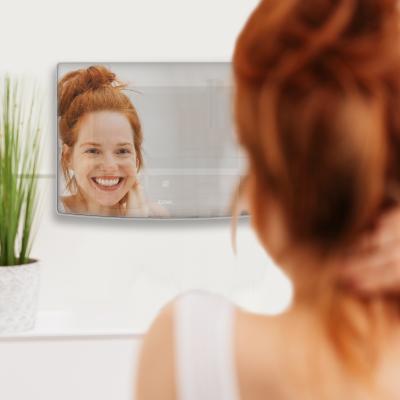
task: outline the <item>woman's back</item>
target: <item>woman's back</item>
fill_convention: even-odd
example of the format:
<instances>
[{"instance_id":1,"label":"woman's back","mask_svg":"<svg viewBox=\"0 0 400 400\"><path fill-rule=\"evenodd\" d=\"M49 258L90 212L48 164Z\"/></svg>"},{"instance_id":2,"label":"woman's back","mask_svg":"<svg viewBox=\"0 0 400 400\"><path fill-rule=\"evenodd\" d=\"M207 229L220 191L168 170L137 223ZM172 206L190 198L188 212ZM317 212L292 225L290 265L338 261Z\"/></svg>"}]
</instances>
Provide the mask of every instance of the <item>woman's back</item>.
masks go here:
<instances>
[{"instance_id":1,"label":"woman's back","mask_svg":"<svg viewBox=\"0 0 400 400\"><path fill-rule=\"evenodd\" d=\"M293 400L298 399L307 400L322 399L326 400L349 399L394 400L400 398L400 382L397 376L400 368L400 325L393 333L392 337L387 337L385 351L380 355L381 359L373 373L373 379L376 379L378 391L374 394L371 388L359 381L345 366L332 345L315 310L299 307L279 316L268 317L237 310L236 315L234 352L236 356L237 373L242 400L274 399L279 400Z\"/></svg>"},{"instance_id":2,"label":"woman's back","mask_svg":"<svg viewBox=\"0 0 400 400\"><path fill-rule=\"evenodd\" d=\"M337 354L321 323L315 310L304 307L297 307L277 316L268 316L251 313L237 308L225 298L204 292L194 292L180 296L159 315L145 340L139 369L137 399L194 400L200 399L215 400L340 400L344 399L361 400L396 400L400 398L400 381L397 374L400 369L400 326L396 325L386 343L372 376L377 384L375 393L367 383L360 382L357 374L353 375Z\"/></svg>"},{"instance_id":3,"label":"woman's back","mask_svg":"<svg viewBox=\"0 0 400 400\"><path fill-rule=\"evenodd\" d=\"M328 337L316 312L308 307L296 307L279 316L268 316L250 313L237 308L220 296L198 292L192 292L179 297L175 302L174 315L174 334L175 356L173 363L175 369L178 398L182 400L210 399L229 400L294 400L300 398L304 400L335 400L340 399L365 400L394 400L400 398L400 384L396 376L400 368L400 330L396 329L386 343L386 349L373 375L378 384L376 393L349 373L336 353Z\"/></svg>"}]
</instances>

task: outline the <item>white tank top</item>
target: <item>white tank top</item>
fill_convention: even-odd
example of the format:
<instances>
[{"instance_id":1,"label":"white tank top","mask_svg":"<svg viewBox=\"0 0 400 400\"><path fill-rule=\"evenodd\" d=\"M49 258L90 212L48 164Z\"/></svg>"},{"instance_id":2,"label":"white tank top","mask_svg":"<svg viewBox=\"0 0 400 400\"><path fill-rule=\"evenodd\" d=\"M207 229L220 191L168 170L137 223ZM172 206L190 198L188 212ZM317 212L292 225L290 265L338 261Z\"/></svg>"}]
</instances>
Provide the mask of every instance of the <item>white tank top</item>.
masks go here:
<instances>
[{"instance_id":1,"label":"white tank top","mask_svg":"<svg viewBox=\"0 0 400 400\"><path fill-rule=\"evenodd\" d=\"M239 395L233 347L233 333L235 309L231 303L222 297L204 292L196 291L178 297L175 303L174 315L175 329L175 356L177 393L179 400L239 400Z\"/></svg>"}]
</instances>

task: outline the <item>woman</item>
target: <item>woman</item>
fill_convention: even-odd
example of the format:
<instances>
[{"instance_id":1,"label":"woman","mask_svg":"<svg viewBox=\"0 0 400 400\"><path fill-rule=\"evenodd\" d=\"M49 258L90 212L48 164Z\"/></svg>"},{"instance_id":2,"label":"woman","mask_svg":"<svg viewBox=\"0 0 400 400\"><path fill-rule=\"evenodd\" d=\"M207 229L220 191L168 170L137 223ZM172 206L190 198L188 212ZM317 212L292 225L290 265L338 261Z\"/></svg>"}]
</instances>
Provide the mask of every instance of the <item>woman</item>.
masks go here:
<instances>
[{"instance_id":1,"label":"woman","mask_svg":"<svg viewBox=\"0 0 400 400\"><path fill-rule=\"evenodd\" d=\"M76 214L83 214L107 216L156 217L166 216L166 211L159 205L150 203L146 200L138 178L138 174L143 165L142 146L143 137L140 122L136 111L130 100L122 91L126 86L117 80L115 74L101 66L92 66L86 69L82 69L68 73L61 80L58 85L59 105L59 130L62 143L61 165L67 188L71 194L61 198L60 210Z\"/></svg>"},{"instance_id":2,"label":"woman","mask_svg":"<svg viewBox=\"0 0 400 400\"><path fill-rule=\"evenodd\" d=\"M293 304L285 313L272 317L254 314L238 309L218 296L194 293L181 296L163 310L145 337L139 364L137 399L336 399L400 399L398 372L400 365L400 304L397 272L400 268L398 249L400 225L398 206L400 182L400 123L398 108L400 97L400 62L398 9L396 0L266 0L261 2L248 21L237 42L234 56L235 96L235 115L239 140L249 156L249 166L244 188L249 205L252 224L263 246L292 280L294 288ZM379 276L379 270L396 281L397 289ZM360 280L360 271L367 276Z\"/></svg>"}]
</instances>

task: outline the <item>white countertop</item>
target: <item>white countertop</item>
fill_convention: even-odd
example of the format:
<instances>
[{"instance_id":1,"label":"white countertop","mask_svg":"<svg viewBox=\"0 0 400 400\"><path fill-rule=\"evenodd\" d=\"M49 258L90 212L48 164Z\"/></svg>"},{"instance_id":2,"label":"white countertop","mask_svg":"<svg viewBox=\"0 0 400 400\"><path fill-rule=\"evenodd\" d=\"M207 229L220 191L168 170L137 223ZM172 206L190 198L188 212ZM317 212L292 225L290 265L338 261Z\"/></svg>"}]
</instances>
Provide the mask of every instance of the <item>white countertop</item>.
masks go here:
<instances>
[{"instance_id":1,"label":"white countertop","mask_svg":"<svg viewBox=\"0 0 400 400\"><path fill-rule=\"evenodd\" d=\"M39 310L34 329L24 332L12 334L8 333L0 334L0 340L8 339L61 338L94 338L99 337L108 338L142 338L146 328L146 323L137 319L132 316L128 317L126 313L119 311L102 311L93 309L79 312L68 310Z\"/></svg>"}]
</instances>

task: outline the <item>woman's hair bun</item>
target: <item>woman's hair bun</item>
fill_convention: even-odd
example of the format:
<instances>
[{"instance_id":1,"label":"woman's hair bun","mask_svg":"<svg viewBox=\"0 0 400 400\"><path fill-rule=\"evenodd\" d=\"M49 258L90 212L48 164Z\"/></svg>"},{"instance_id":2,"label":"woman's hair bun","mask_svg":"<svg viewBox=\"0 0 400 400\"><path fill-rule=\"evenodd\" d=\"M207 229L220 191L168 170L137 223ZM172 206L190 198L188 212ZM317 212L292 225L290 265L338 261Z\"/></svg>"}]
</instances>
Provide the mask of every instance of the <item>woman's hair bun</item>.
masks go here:
<instances>
[{"instance_id":1,"label":"woman's hair bun","mask_svg":"<svg viewBox=\"0 0 400 400\"><path fill-rule=\"evenodd\" d=\"M238 78L252 80L256 83L262 83L266 78L268 82L286 82L292 79L297 80L298 75L314 78L319 76L323 82L329 79L336 82L337 75L347 70L356 78L368 80L378 78L389 69L388 63L399 60L398 46L394 44L399 37L398 0L392 0L264 0L260 4L249 20L247 26L239 36L234 56L234 69Z\"/></svg>"},{"instance_id":2,"label":"woman's hair bun","mask_svg":"<svg viewBox=\"0 0 400 400\"><path fill-rule=\"evenodd\" d=\"M96 90L104 86L121 86L120 82L117 79L115 74L103 66L91 66L86 69L81 69L68 73L62 78L58 84L58 93L59 103L58 112L59 116L63 115L69 106L76 97L90 90Z\"/></svg>"},{"instance_id":3,"label":"woman's hair bun","mask_svg":"<svg viewBox=\"0 0 400 400\"><path fill-rule=\"evenodd\" d=\"M86 81L87 87L94 90L104 85L111 84L116 80L116 75L112 72L101 66L90 66L86 71Z\"/></svg>"}]
</instances>

